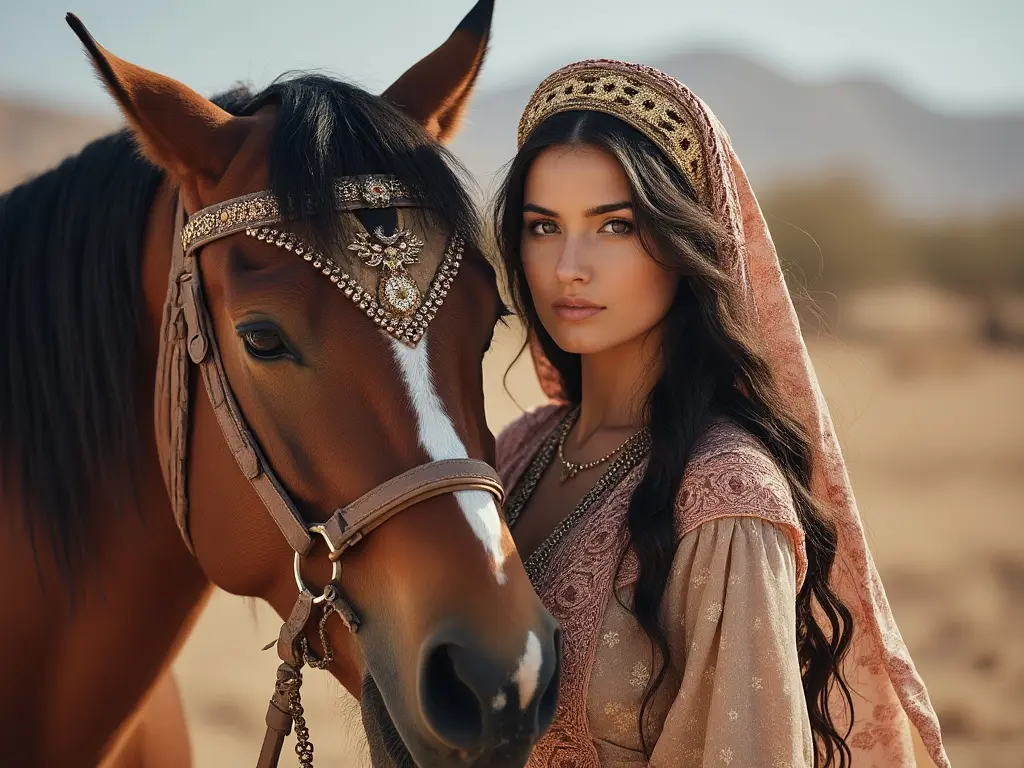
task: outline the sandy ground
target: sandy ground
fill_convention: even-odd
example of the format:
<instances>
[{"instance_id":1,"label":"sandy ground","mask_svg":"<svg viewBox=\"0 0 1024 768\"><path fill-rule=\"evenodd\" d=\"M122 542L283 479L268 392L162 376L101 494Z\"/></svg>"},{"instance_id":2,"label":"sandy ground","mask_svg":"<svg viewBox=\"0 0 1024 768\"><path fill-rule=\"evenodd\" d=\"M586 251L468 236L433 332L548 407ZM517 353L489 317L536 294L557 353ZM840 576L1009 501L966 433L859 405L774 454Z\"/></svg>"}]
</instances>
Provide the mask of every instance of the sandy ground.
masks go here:
<instances>
[{"instance_id":1,"label":"sandy ground","mask_svg":"<svg viewBox=\"0 0 1024 768\"><path fill-rule=\"evenodd\" d=\"M930 346L895 349L829 341L815 342L811 349L843 440L855 488L876 557L898 621L942 719L954 766L1024 767L1024 423L1024 354L974 348L953 350ZM175 666L186 703L197 767L254 764L263 732L262 722L276 664L273 652L261 653L258 648L276 636L278 620L264 605L217 593ZM332 680L313 670L304 687L304 697L319 766L367 766L355 702ZM520 411L502 387L502 375L517 348L512 333L500 333L487 362L488 417L495 432ZM520 406L531 407L542 399L528 365L519 364L508 378L509 388ZM288 751L281 765L297 765Z\"/></svg>"}]
</instances>

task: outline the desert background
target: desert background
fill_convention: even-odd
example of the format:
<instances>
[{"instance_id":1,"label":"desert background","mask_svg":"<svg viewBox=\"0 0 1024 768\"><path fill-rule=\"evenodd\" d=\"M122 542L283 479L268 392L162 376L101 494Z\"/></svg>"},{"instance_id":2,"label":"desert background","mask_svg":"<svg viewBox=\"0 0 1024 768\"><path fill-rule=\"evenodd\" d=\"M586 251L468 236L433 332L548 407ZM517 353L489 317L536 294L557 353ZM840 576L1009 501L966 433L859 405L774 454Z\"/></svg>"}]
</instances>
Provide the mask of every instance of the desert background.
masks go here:
<instances>
[{"instance_id":1,"label":"desert background","mask_svg":"<svg viewBox=\"0 0 1024 768\"><path fill-rule=\"evenodd\" d=\"M646 47L638 41L621 51L682 79L711 106L726 126L758 192L801 312L811 352L839 431L873 551L900 627L937 708L953 766L994 768L1024 767L1024 180L1024 100L964 109L930 103L878 73L801 74L732 46L702 45ZM255 602L217 592L174 666L186 707L196 767L254 763L276 658L258 649L277 634L278 618ZM0 190L8 189L119 125L100 92L95 102L24 93L13 70L0 70ZM533 87L550 69L575 57L545 49L551 68L524 62L497 82L483 81L454 149L487 194L502 163L512 156L517 118ZM368 766L355 702L327 676L311 670L302 691L319 766ZM493 432L543 400L527 359L519 360L502 381L522 342L515 324L500 330L484 364L488 417ZM441 33L414 52L381 41L398 73L444 37L470 3L446 3ZM101 42L142 65L157 68L170 53L121 45L108 34ZM57 13L50 13L58 35L70 50L76 45ZM340 50L323 65L345 73L346 55ZM214 90L226 89L238 78L228 70ZM257 68L259 86L278 73ZM1024 56L1010 61L1024 77ZM288 746L281 765L296 764ZM499 34L494 45L513 42Z\"/></svg>"}]
</instances>

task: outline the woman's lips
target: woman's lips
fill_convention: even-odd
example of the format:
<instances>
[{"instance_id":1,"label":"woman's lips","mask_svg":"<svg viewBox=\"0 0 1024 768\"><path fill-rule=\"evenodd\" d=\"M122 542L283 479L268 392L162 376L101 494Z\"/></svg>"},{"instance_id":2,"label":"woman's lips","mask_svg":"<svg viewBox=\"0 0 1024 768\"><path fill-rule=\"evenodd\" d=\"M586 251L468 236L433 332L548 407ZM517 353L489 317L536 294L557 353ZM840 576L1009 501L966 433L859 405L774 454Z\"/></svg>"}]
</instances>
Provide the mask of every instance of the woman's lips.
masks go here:
<instances>
[{"instance_id":1,"label":"woman's lips","mask_svg":"<svg viewBox=\"0 0 1024 768\"><path fill-rule=\"evenodd\" d=\"M602 312L605 308L601 306L585 300L569 299L554 302L553 309L558 317L565 320L580 321L590 318Z\"/></svg>"}]
</instances>

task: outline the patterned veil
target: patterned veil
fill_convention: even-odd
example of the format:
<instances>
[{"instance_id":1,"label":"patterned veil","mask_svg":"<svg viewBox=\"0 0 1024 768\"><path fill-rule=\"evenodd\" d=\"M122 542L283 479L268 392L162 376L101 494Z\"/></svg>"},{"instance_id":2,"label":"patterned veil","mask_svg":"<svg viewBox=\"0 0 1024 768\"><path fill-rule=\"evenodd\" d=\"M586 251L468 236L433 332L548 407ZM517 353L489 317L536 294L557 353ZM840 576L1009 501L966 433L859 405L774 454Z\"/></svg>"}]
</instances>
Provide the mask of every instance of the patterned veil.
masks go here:
<instances>
[{"instance_id":1,"label":"patterned veil","mask_svg":"<svg viewBox=\"0 0 1024 768\"><path fill-rule=\"evenodd\" d=\"M569 110L592 110L615 115L648 136L687 175L699 198L718 218L730 235L723 255L737 282L779 389L807 433L813 452L812 493L826 504L838 531L838 552L832 574L832 587L854 615L854 637L842 671L852 690L855 709L854 727L847 741L853 752L855 765L913 766L914 762L910 725L916 728L934 763L941 768L950 766L941 739L938 721L924 686L897 627L869 549L831 417L806 348L775 249L761 210L726 132L708 107L677 80L649 67L608 60L590 60L568 65L548 77L534 92L519 124L519 146L546 117ZM536 343L531 347L544 392L554 400L563 399L559 377ZM849 713L838 693L832 705L841 734Z\"/></svg>"}]
</instances>

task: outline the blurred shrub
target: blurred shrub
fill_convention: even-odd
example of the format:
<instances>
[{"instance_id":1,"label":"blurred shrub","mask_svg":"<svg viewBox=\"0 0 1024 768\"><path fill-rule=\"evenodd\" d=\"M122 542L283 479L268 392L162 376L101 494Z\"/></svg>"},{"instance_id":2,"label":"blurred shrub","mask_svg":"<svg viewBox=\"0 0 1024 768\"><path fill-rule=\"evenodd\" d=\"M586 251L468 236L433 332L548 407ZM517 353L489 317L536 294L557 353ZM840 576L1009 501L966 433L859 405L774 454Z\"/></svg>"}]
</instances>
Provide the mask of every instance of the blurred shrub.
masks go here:
<instances>
[{"instance_id":1,"label":"blurred shrub","mask_svg":"<svg viewBox=\"0 0 1024 768\"><path fill-rule=\"evenodd\" d=\"M898 216L886 205L883 198L853 174L846 173L814 181L776 185L763 196L762 206L792 287L798 295L806 291L827 313L829 294L843 295L859 289L905 282L930 282L957 292L986 297L999 294L1024 292L1024 208L998 212L985 217L951 216L940 219L912 219Z\"/></svg>"}]
</instances>

